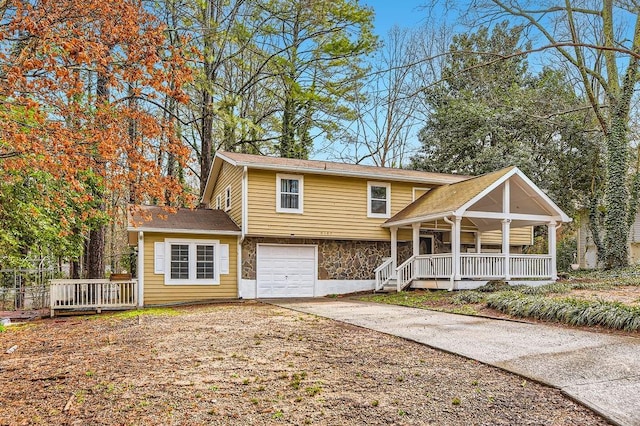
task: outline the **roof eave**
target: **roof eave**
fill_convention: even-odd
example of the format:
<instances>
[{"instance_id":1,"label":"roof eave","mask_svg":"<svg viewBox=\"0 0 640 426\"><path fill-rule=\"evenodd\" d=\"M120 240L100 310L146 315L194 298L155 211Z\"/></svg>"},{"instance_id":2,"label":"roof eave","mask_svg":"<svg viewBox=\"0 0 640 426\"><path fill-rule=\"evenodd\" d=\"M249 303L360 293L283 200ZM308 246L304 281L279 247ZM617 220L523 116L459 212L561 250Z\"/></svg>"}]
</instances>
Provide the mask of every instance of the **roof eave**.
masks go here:
<instances>
[{"instance_id":1,"label":"roof eave","mask_svg":"<svg viewBox=\"0 0 640 426\"><path fill-rule=\"evenodd\" d=\"M164 228L142 227L134 227L130 226L126 228L128 232L138 232L161 233L190 234L220 235L228 235L237 236L241 235L241 231L217 230L191 229L178 229Z\"/></svg>"},{"instance_id":2,"label":"roof eave","mask_svg":"<svg viewBox=\"0 0 640 426\"><path fill-rule=\"evenodd\" d=\"M298 167L259 164L248 162L244 162L240 161L235 164L237 165L255 169L293 172L302 173L323 174L328 175L367 178L381 180L389 180L403 182L418 182L424 184L435 184L439 185L455 183L468 179L468 177L460 177L452 174L450 179L444 178L438 179L428 178L400 176L382 175L374 172L368 173L348 171L332 170L327 170L318 168Z\"/></svg>"},{"instance_id":3,"label":"roof eave","mask_svg":"<svg viewBox=\"0 0 640 426\"><path fill-rule=\"evenodd\" d=\"M425 222L444 218L453 215L453 211L446 211L448 212L443 212L431 214L430 215L420 216L383 223L381 226L386 228L397 227L406 225L410 225L414 223Z\"/></svg>"}]
</instances>

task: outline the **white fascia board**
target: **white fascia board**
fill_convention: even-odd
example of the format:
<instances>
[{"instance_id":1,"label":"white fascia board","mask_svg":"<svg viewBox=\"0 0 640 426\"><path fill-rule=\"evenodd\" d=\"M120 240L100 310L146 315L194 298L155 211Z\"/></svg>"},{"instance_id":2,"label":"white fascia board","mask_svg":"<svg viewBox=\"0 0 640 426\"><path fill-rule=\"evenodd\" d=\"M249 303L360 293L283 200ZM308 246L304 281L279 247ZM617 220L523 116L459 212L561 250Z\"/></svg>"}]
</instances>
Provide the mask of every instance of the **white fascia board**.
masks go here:
<instances>
[{"instance_id":1,"label":"white fascia board","mask_svg":"<svg viewBox=\"0 0 640 426\"><path fill-rule=\"evenodd\" d=\"M126 231L133 232L143 232L160 233L193 234L216 235L229 235L236 236L241 235L241 231L234 231L212 230L205 230L183 229L154 228L150 227L128 227Z\"/></svg>"},{"instance_id":2,"label":"white fascia board","mask_svg":"<svg viewBox=\"0 0 640 426\"><path fill-rule=\"evenodd\" d=\"M450 212L445 212L429 215L413 218L405 219L397 221L385 223L381 224L381 227L389 228L392 227L396 227L413 224L414 223L426 222L443 218L449 216L453 215L453 212L449 211Z\"/></svg>"},{"instance_id":3,"label":"white fascia board","mask_svg":"<svg viewBox=\"0 0 640 426\"><path fill-rule=\"evenodd\" d=\"M429 179L417 177L416 178L392 176L375 173L366 173L349 171L327 170L319 168L293 167L287 167L272 165L264 165L253 163L238 162L236 165L245 166L254 169L279 171L285 173L306 173L328 175L363 178L370 179L394 181L429 184L450 184L462 181L468 179L468 177L458 177L453 174L451 179L442 178L440 179Z\"/></svg>"}]
</instances>

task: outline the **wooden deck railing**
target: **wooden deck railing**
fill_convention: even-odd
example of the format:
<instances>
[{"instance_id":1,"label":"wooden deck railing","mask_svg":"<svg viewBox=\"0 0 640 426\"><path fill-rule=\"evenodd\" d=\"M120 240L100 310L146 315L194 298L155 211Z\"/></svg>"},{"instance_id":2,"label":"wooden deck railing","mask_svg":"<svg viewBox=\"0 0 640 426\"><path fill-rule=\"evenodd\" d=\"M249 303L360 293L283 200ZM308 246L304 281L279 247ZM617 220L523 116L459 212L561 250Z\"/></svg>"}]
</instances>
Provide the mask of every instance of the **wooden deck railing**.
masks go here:
<instances>
[{"instance_id":1,"label":"wooden deck railing","mask_svg":"<svg viewBox=\"0 0 640 426\"><path fill-rule=\"evenodd\" d=\"M54 311L64 309L95 309L99 311L103 309L118 308L134 308L138 305L137 280L115 281L100 279L81 279L79 280L52 280L50 287L50 301L51 315L54 316Z\"/></svg>"}]
</instances>

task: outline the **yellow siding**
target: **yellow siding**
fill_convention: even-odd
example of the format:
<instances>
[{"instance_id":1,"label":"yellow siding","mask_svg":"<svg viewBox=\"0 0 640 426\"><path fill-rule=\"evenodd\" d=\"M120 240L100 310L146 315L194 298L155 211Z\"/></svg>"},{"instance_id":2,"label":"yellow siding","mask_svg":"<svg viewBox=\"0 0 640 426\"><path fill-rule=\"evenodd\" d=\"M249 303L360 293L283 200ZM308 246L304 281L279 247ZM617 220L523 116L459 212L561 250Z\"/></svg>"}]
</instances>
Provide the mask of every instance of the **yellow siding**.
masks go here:
<instances>
[{"instance_id":1,"label":"yellow siding","mask_svg":"<svg viewBox=\"0 0 640 426\"><path fill-rule=\"evenodd\" d=\"M533 239L533 234L532 227L528 227L524 228L514 228L510 230L510 245L516 246L517 245L529 245L533 244L532 237ZM481 234L481 241L482 245L501 245L502 243L501 230L489 231ZM461 234L461 244L475 244L475 234L472 232L463 232ZM450 232L445 232L443 241L449 243L451 240Z\"/></svg>"},{"instance_id":2,"label":"yellow siding","mask_svg":"<svg viewBox=\"0 0 640 426\"><path fill-rule=\"evenodd\" d=\"M173 234L155 234L145 233L144 238L144 305L165 304L207 300L217 298L237 298L237 236L197 235ZM165 238L219 240L221 244L229 244L229 274L220 275L220 285L164 285L164 275L154 273L154 242L163 242Z\"/></svg>"},{"instance_id":3,"label":"yellow siding","mask_svg":"<svg viewBox=\"0 0 640 426\"><path fill-rule=\"evenodd\" d=\"M367 182L373 180L322 175L304 174L303 197L303 214L276 213L276 172L250 169L248 179L248 234L253 235L275 236L316 237L341 239L390 240L389 230L379 226L387 219L367 218ZM412 202L414 183L391 182L391 216ZM399 239L410 238L410 231L402 234ZM377 182L385 182L383 178Z\"/></svg>"},{"instance_id":4,"label":"yellow siding","mask_svg":"<svg viewBox=\"0 0 640 426\"><path fill-rule=\"evenodd\" d=\"M241 227L242 215L242 203L241 199L242 195L242 168L223 162L223 164L218 178L213 189L210 208L215 208L217 195L220 195L221 199L221 207L224 211L225 205L225 190L230 184L231 188L231 208L228 212L230 217L237 225Z\"/></svg>"},{"instance_id":5,"label":"yellow siding","mask_svg":"<svg viewBox=\"0 0 640 426\"><path fill-rule=\"evenodd\" d=\"M533 227L523 227L521 228L514 228L510 229L510 245L533 245ZM501 230L493 231L481 233L481 240L483 245L488 244L494 244L501 245L502 241Z\"/></svg>"}]
</instances>

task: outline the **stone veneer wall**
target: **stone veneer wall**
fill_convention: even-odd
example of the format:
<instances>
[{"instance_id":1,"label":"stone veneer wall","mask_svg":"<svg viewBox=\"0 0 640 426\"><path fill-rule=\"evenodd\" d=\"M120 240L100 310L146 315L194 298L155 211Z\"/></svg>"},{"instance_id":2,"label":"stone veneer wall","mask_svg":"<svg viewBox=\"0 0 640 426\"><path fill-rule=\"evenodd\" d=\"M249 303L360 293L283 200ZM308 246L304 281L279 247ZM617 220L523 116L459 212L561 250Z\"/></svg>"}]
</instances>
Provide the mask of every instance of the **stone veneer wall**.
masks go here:
<instances>
[{"instance_id":1,"label":"stone veneer wall","mask_svg":"<svg viewBox=\"0 0 640 426\"><path fill-rule=\"evenodd\" d=\"M282 244L305 244L318 246L318 280L358 280L375 279L374 270L382 263L384 258L390 256L390 242L378 241L360 241L338 240L275 238L246 238L242 246L242 279L256 279L256 262L257 244L261 243ZM411 256L412 248L412 242L398 242L398 262L402 263Z\"/></svg>"}]
</instances>

